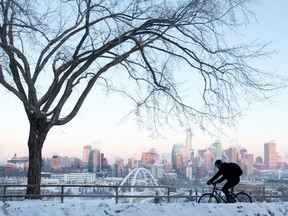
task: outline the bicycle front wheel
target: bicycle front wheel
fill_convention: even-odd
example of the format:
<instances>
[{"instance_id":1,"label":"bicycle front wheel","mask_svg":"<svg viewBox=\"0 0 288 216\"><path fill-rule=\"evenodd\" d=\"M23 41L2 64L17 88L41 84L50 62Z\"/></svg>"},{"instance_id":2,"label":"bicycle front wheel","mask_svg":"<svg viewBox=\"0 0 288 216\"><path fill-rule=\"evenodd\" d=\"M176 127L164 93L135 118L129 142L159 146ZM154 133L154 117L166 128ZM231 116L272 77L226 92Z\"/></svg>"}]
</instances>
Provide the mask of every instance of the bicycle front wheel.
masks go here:
<instances>
[{"instance_id":1,"label":"bicycle front wheel","mask_svg":"<svg viewBox=\"0 0 288 216\"><path fill-rule=\"evenodd\" d=\"M210 193L205 193L207 194L204 194L199 198L198 203L217 203L219 202L216 196Z\"/></svg>"},{"instance_id":2,"label":"bicycle front wheel","mask_svg":"<svg viewBox=\"0 0 288 216\"><path fill-rule=\"evenodd\" d=\"M243 192L238 192L240 193L237 193L234 197L237 203L238 202L243 202L252 203L252 199L251 198L247 193Z\"/></svg>"}]
</instances>

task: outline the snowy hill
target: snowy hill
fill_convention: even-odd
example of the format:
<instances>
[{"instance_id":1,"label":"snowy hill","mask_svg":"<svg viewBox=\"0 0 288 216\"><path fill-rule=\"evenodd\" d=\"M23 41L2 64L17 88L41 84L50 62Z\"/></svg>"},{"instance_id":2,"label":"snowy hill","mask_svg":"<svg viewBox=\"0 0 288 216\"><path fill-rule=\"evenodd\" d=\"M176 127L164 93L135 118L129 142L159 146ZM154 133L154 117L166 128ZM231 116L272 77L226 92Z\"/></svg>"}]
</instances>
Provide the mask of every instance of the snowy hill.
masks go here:
<instances>
[{"instance_id":1,"label":"snowy hill","mask_svg":"<svg viewBox=\"0 0 288 216\"><path fill-rule=\"evenodd\" d=\"M180 203L163 203L157 204L151 203L115 204L114 202L94 201L90 200L86 201L80 200L79 202L72 199L61 203L58 201L42 201L38 200L12 201L8 201L0 204L0 216L49 216L53 215L58 216L64 215L71 216L155 216L211 216L238 216L242 215L249 216L288 216L288 202L268 203L245 203L223 204L199 204L194 202Z\"/></svg>"}]
</instances>

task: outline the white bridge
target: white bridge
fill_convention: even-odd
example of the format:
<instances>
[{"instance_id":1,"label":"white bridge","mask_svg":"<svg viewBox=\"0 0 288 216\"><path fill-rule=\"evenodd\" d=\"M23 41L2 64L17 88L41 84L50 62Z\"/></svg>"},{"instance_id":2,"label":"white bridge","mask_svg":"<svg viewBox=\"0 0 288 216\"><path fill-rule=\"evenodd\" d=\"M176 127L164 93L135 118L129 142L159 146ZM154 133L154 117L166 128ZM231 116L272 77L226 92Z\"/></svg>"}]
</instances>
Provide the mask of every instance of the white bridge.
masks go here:
<instances>
[{"instance_id":1,"label":"white bridge","mask_svg":"<svg viewBox=\"0 0 288 216\"><path fill-rule=\"evenodd\" d=\"M124 179L121 183L120 186L159 186L156 180L153 176L147 169L143 168L136 168L129 172L129 173ZM121 187L120 189L119 187L118 193L119 195L123 194L124 195L138 195L142 196L153 195L162 195L163 193L162 189L158 188L148 188L150 187L142 188L138 188L134 187L130 188ZM132 203L134 200L134 198L129 198L129 202ZM141 202L146 201L148 200L146 199L142 199ZM139 197L136 200L140 201Z\"/></svg>"}]
</instances>

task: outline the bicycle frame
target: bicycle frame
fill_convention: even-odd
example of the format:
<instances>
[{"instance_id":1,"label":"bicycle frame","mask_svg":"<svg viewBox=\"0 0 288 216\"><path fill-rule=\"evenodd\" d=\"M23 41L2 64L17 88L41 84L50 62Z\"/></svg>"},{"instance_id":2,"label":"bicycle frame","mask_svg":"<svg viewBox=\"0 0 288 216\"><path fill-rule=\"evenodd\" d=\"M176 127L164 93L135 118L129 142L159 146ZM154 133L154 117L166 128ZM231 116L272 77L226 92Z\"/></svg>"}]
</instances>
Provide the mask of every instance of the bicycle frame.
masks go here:
<instances>
[{"instance_id":1,"label":"bicycle frame","mask_svg":"<svg viewBox=\"0 0 288 216\"><path fill-rule=\"evenodd\" d=\"M212 194L216 196L219 201L221 201L221 200L225 203L227 203L226 196L225 198L221 195L222 189L216 187L216 184L213 184L213 189ZM232 188L228 191L230 195L234 198L235 196L234 192L234 188Z\"/></svg>"}]
</instances>

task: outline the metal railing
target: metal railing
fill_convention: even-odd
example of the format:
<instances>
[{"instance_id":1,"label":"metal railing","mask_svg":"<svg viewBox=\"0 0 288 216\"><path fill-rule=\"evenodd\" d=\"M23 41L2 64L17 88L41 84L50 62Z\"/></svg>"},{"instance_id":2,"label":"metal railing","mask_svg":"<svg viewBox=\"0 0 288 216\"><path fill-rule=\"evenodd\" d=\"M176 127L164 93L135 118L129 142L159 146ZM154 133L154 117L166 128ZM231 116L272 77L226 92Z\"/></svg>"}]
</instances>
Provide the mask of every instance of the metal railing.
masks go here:
<instances>
[{"instance_id":1,"label":"metal railing","mask_svg":"<svg viewBox=\"0 0 288 216\"><path fill-rule=\"evenodd\" d=\"M102 198L102 199L106 198L115 199L116 205L120 199L154 199L154 202L163 201L170 203L172 199L184 199L187 201L197 201L201 194L211 191L211 187L203 186L188 187L170 186L128 186L106 185L33 185L0 185L0 199L4 202L8 200L27 199L51 199L59 198L62 204L64 202L64 198ZM282 201L288 201L288 186L247 186L240 185L235 188L236 192L242 190L246 192L251 196L253 201L265 202ZM32 187L40 187L42 192L38 195L27 195L26 190L27 186ZM149 190L150 193L143 195L143 190ZM131 193L132 189L135 193ZM138 195L136 191L142 191L138 193Z\"/></svg>"}]
</instances>

